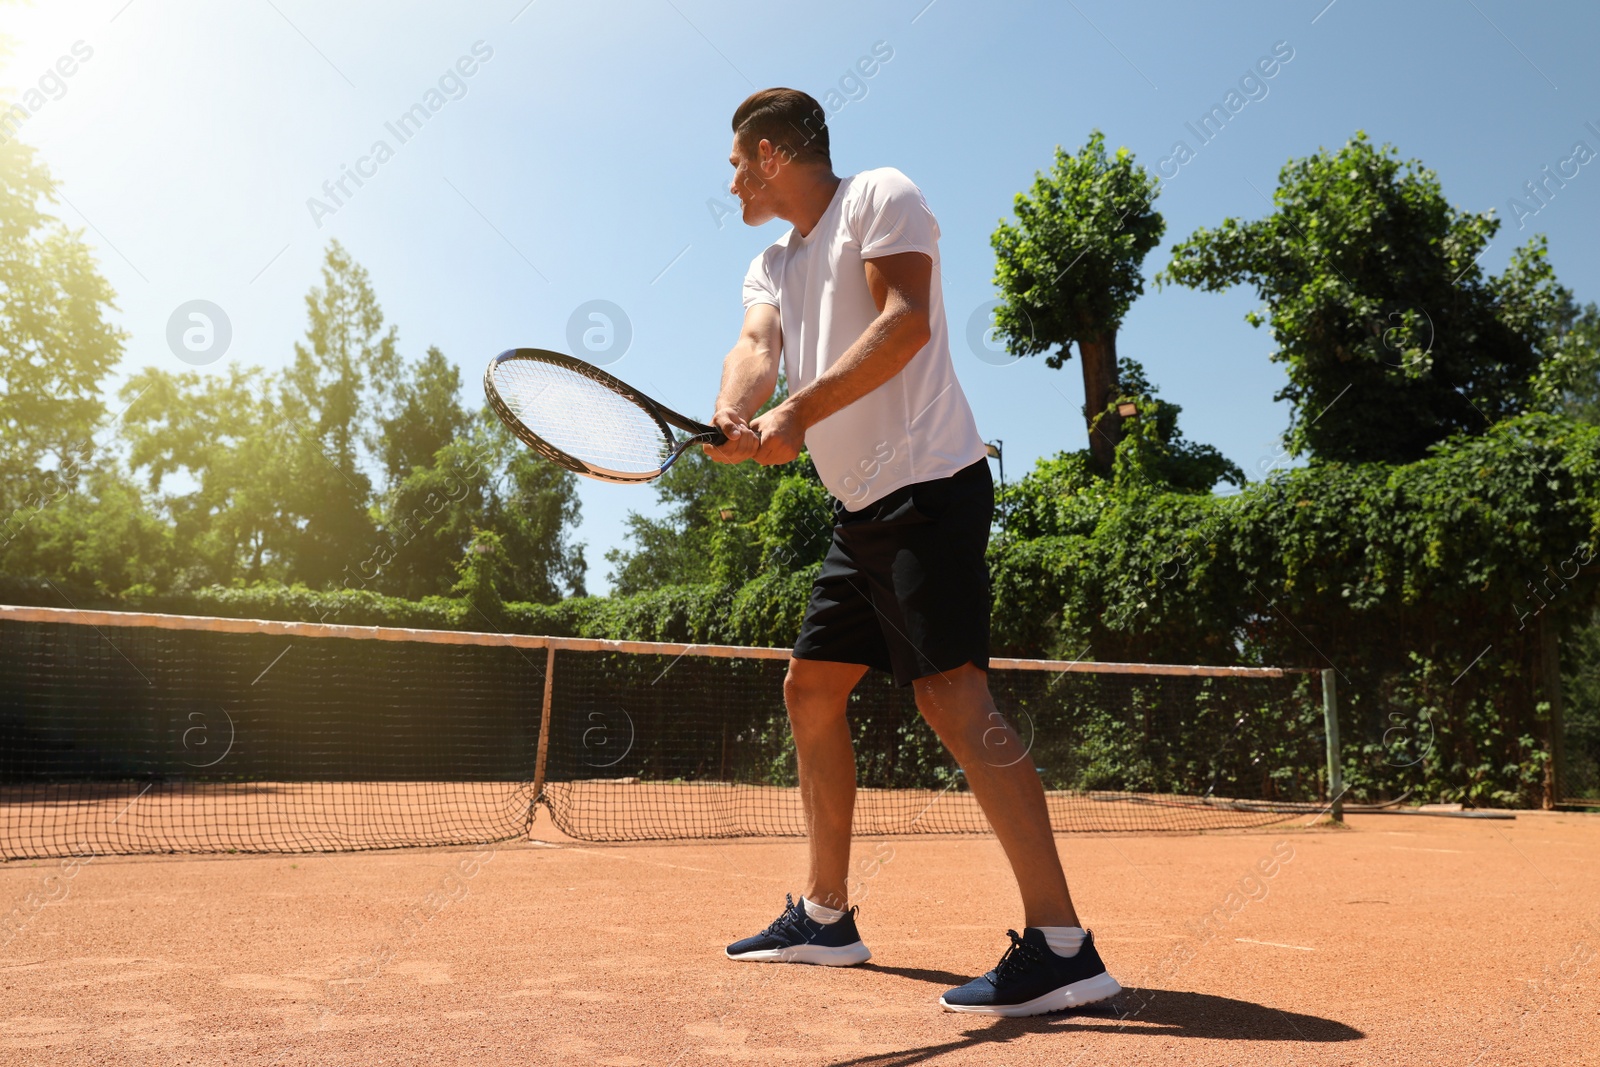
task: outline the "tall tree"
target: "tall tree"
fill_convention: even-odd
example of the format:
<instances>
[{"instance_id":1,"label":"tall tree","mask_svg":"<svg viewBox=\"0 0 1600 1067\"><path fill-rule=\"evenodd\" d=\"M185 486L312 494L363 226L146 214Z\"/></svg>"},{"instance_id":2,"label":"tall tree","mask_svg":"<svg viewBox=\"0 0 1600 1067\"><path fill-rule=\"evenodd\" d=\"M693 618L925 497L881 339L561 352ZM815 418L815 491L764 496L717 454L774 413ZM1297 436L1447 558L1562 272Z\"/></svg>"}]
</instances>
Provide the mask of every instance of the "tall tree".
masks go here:
<instances>
[{"instance_id":1,"label":"tall tree","mask_svg":"<svg viewBox=\"0 0 1600 1067\"><path fill-rule=\"evenodd\" d=\"M47 209L57 185L32 148L11 136L0 138L0 573L63 582L103 594L165 582L171 558L169 534L105 443L115 432L115 415L108 419L102 396L105 379L122 357L124 334L107 320L115 308L112 288L100 274L81 232L64 227ZM0 33L0 63L11 53L11 39Z\"/></svg>"},{"instance_id":2,"label":"tall tree","mask_svg":"<svg viewBox=\"0 0 1600 1067\"><path fill-rule=\"evenodd\" d=\"M455 570L485 509L485 488L492 475L479 469L469 449L450 449L466 432L471 419L460 402L460 371L434 346L422 358L406 365L394 388L392 415L381 420L377 451L388 485L379 509L384 566L369 558L345 571L364 580L373 579L382 591L412 598L448 592Z\"/></svg>"},{"instance_id":3,"label":"tall tree","mask_svg":"<svg viewBox=\"0 0 1600 1067\"><path fill-rule=\"evenodd\" d=\"M476 457L486 457L490 480L484 514L478 525L497 534L505 554L501 567L500 587L508 600L555 602L564 592L576 596L586 595L586 563L583 544L573 541L572 531L582 516L577 491L577 476L539 457L517 440L486 407L478 411L478 426L472 445Z\"/></svg>"},{"instance_id":4,"label":"tall tree","mask_svg":"<svg viewBox=\"0 0 1600 1067\"><path fill-rule=\"evenodd\" d=\"M380 543L375 553L347 572L383 591L409 597L448 593L457 580L462 561L480 535L493 538L495 588L505 599L553 602L565 592L581 595L586 587L583 549L570 538L581 514L575 476L540 459L516 441L487 410L470 416L460 404L460 371L434 348L409 366L395 388L395 414L383 421L379 450L390 482L380 512Z\"/></svg>"},{"instance_id":5,"label":"tall tree","mask_svg":"<svg viewBox=\"0 0 1600 1067\"><path fill-rule=\"evenodd\" d=\"M605 556L613 568L609 576L616 595L631 595L666 586L717 581L738 584L753 578L764 563L771 535L768 512L775 492L786 479L798 479L821 486L809 456L785 467L764 467L751 464L727 465L711 461L697 448L689 450L655 485L657 500L664 513L654 517L631 511L626 519L632 547L610 549ZM781 375L773 395L760 409L763 413L787 398L787 383ZM787 526L831 525L831 512L813 522L786 522ZM795 537L813 536L801 530Z\"/></svg>"},{"instance_id":6,"label":"tall tree","mask_svg":"<svg viewBox=\"0 0 1600 1067\"><path fill-rule=\"evenodd\" d=\"M178 582L185 587L233 580L302 582L319 588L338 583L345 569L370 557L379 539L373 514L372 454L381 449L381 420L392 405L399 361L394 328L387 328L366 271L335 241L326 251L320 284L307 295L308 326L289 368L277 375L234 365L224 374L174 374L150 368L132 377L121 392L125 399L139 398L127 415L130 463L156 492L175 474L182 489L163 498L184 563Z\"/></svg>"},{"instance_id":7,"label":"tall tree","mask_svg":"<svg viewBox=\"0 0 1600 1067\"><path fill-rule=\"evenodd\" d=\"M1123 146L1108 158L1102 132L1096 129L1075 156L1057 147L1051 173L1037 173L1030 193L1019 193L1014 202L1015 224L1002 222L990 239L997 256L995 283L1003 297L994 320L1010 351L1020 355L1047 353L1047 365L1059 369L1078 345L1085 390L1085 415L1095 467L1108 475L1122 428L1113 404L1118 395L1117 332L1132 301L1143 292L1142 260L1164 235L1165 220L1151 208L1159 184Z\"/></svg>"},{"instance_id":8,"label":"tall tree","mask_svg":"<svg viewBox=\"0 0 1600 1067\"><path fill-rule=\"evenodd\" d=\"M1159 279L1215 292L1241 283L1255 286L1269 313L1246 316L1254 327L1269 322L1279 349L1271 358L1286 365L1290 383L1277 395L1294 405L1287 443L1293 453L1346 461L1411 462L1452 433L1483 433L1492 423L1525 410L1533 394L1532 380L1571 296L1555 282L1542 235L1516 251L1503 274L1488 278L1476 263L1501 225L1490 213L1469 214L1450 207L1435 173L1414 160L1401 162L1393 146L1374 147L1360 131L1340 149L1290 161L1280 172L1273 213L1254 222L1228 218L1216 229L1200 229L1178 247Z\"/></svg>"},{"instance_id":9,"label":"tall tree","mask_svg":"<svg viewBox=\"0 0 1600 1067\"><path fill-rule=\"evenodd\" d=\"M430 346L424 357L408 365L392 390L394 399L392 415L381 420L378 452L391 487L415 469L431 464L437 452L466 431L471 421L461 402L461 371L435 346Z\"/></svg>"},{"instance_id":10,"label":"tall tree","mask_svg":"<svg viewBox=\"0 0 1600 1067\"><path fill-rule=\"evenodd\" d=\"M279 431L283 421L276 379L262 370L231 364L225 374L171 373L150 367L132 376L120 392L125 403L136 397L123 423L129 463L158 497L172 528L179 564L173 573L176 591L231 581L291 580L300 526L284 505L296 479L295 454ZM164 492L170 478L180 487Z\"/></svg>"},{"instance_id":11,"label":"tall tree","mask_svg":"<svg viewBox=\"0 0 1600 1067\"><path fill-rule=\"evenodd\" d=\"M94 435L106 423L101 384L122 356L124 334L107 320L115 306L113 290L100 274L80 231L69 230L45 210L57 185L31 148L13 138L0 142L0 503L6 528L0 535L0 545L17 536L40 507L59 496L62 481L73 482L95 452Z\"/></svg>"},{"instance_id":12,"label":"tall tree","mask_svg":"<svg viewBox=\"0 0 1600 1067\"><path fill-rule=\"evenodd\" d=\"M299 528L292 568L294 577L318 588L336 581L345 567L369 554L378 532L367 507L373 486L364 466L364 449L377 450L380 420L388 409L400 364L394 327L385 328L383 314L365 269L355 262L336 240L325 252L321 284L306 296L308 323L305 341L296 343L294 360L284 375L279 397L283 415L277 428L284 448L291 454L294 474L284 504Z\"/></svg>"}]
</instances>

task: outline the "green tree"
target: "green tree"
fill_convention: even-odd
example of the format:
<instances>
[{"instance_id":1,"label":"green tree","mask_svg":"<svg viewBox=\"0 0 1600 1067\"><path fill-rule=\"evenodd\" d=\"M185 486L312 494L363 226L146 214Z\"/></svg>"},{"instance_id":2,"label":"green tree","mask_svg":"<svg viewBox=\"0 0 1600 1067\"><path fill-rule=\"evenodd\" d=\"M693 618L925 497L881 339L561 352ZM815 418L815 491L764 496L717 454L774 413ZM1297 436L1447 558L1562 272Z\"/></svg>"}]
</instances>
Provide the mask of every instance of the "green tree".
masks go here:
<instances>
[{"instance_id":1,"label":"green tree","mask_svg":"<svg viewBox=\"0 0 1600 1067\"><path fill-rule=\"evenodd\" d=\"M175 560L172 525L147 500L137 484L113 461L105 460L84 473L77 488L41 512L24 538L18 538L16 555L7 558L7 572L33 577L45 577L78 595L89 594L99 601L123 595L169 590L173 584Z\"/></svg>"},{"instance_id":2,"label":"green tree","mask_svg":"<svg viewBox=\"0 0 1600 1067\"><path fill-rule=\"evenodd\" d=\"M124 334L106 319L115 306L113 291L100 274L80 231L68 229L46 210L57 186L33 149L13 138L0 143L0 510L0 547L20 536L38 514L76 486L78 477L93 465L96 449L94 435L106 422L102 383L122 356Z\"/></svg>"},{"instance_id":3,"label":"green tree","mask_svg":"<svg viewBox=\"0 0 1600 1067\"><path fill-rule=\"evenodd\" d=\"M411 598L446 592L454 578L456 566L471 539L474 525L484 519L488 474L465 438L472 421L460 399L460 371L435 347L430 347L423 358L406 365L394 386L392 415L381 420L376 450L384 470L387 488L378 510L380 535L372 556L346 565L344 582L373 580L381 591Z\"/></svg>"},{"instance_id":4,"label":"green tree","mask_svg":"<svg viewBox=\"0 0 1600 1067\"><path fill-rule=\"evenodd\" d=\"M382 420L377 449L384 465L388 488L378 509L380 533L374 553L346 569L344 581L373 582L378 590L412 598L448 592L462 558L478 532L491 533L498 539L497 587L507 600L551 603L567 592L582 596L587 572L582 547L570 537L581 516L575 475L538 459L485 410L471 415L460 402L460 371L435 347L421 359L407 365L393 389L393 415Z\"/></svg>"},{"instance_id":5,"label":"green tree","mask_svg":"<svg viewBox=\"0 0 1600 1067\"><path fill-rule=\"evenodd\" d=\"M306 296L308 323L305 340L296 344L293 362L283 376L279 401L282 410L275 430L291 456L293 477L285 487L284 508L300 532L293 545L291 577L317 588L336 581L346 566L368 555L378 537L369 506L373 485L365 469L363 448L378 451L381 421L393 399L393 389L400 367L395 329L386 325L366 270L356 263L336 240L325 253L321 284Z\"/></svg>"},{"instance_id":6,"label":"green tree","mask_svg":"<svg viewBox=\"0 0 1600 1067\"><path fill-rule=\"evenodd\" d=\"M1076 343L1081 357L1090 450L1098 471L1109 475L1122 428L1113 405L1118 395L1116 334L1132 301L1143 292L1142 260L1164 234L1165 221L1151 208L1159 183L1123 146L1108 158L1103 134L1096 129L1075 156L1057 148L1051 173L1037 173L1030 193L1019 193L1014 200L1015 224L1002 222L990 239L997 256L995 283L1003 298L994 320L1010 351L1023 356L1048 352L1047 365L1060 369Z\"/></svg>"},{"instance_id":7,"label":"green tree","mask_svg":"<svg viewBox=\"0 0 1600 1067\"><path fill-rule=\"evenodd\" d=\"M1246 480L1243 471L1213 446L1187 441L1178 423L1182 405L1160 399L1155 385L1151 383L1142 365L1133 359L1124 357L1119 361L1120 401L1134 402L1144 423L1149 428L1150 470L1156 480L1179 491L1209 493L1220 480L1242 488Z\"/></svg>"},{"instance_id":8,"label":"green tree","mask_svg":"<svg viewBox=\"0 0 1600 1067\"><path fill-rule=\"evenodd\" d=\"M1241 283L1255 286L1269 312L1246 317L1256 328L1269 321L1290 381L1276 396L1293 404L1287 443L1292 453L1353 462L1413 462L1452 433L1483 433L1493 423L1528 409L1535 374L1571 296L1556 283L1541 236L1516 251L1503 274L1488 278L1476 263L1501 225L1489 212L1471 215L1449 206L1435 173L1414 160L1401 162L1393 146L1374 147L1360 131L1344 147L1289 162L1281 171L1272 214L1255 222L1228 218L1217 229L1200 229L1173 250L1173 260L1157 279L1216 292Z\"/></svg>"},{"instance_id":9,"label":"green tree","mask_svg":"<svg viewBox=\"0 0 1600 1067\"><path fill-rule=\"evenodd\" d=\"M339 587L415 598L447 594L458 577L458 565L478 529L497 536L503 553L496 587L507 599L549 602L585 589L583 548L571 540L580 512L574 476L539 462L488 414L468 412L460 399L461 372L435 347L411 363L400 358L365 271L334 243L324 263L322 283L308 295L309 326L291 367L279 374L233 365L225 375L176 374L148 368L125 384L123 398L141 397L128 422L129 459L172 523L175 553L184 564L175 570L172 591L190 591L209 584L299 583L317 589ZM180 488L163 493L172 478Z\"/></svg>"},{"instance_id":10,"label":"green tree","mask_svg":"<svg viewBox=\"0 0 1600 1067\"><path fill-rule=\"evenodd\" d=\"M157 497L166 519L171 523L178 564L173 571L173 591L187 591L207 584L290 580L300 526L283 505L295 479L294 452L278 429L283 418L274 377L259 369L231 364L225 374L173 373L150 367L133 375L120 391L124 402L131 402L123 427L130 465ZM169 478L183 488L163 492Z\"/></svg>"},{"instance_id":11,"label":"green tree","mask_svg":"<svg viewBox=\"0 0 1600 1067\"><path fill-rule=\"evenodd\" d=\"M713 462L697 447L688 451L655 485L658 503L665 513L654 517L631 511L627 520L631 548L607 551L614 596L630 596L669 586L711 583L738 587L773 562L787 569L820 558L817 530L832 525L831 502L806 452L794 464L769 468L752 463L732 465ZM781 377L773 395L759 411L765 412L787 398L787 383ZM774 513L775 493L783 503Z\"/></svg>"},{"instance_id":12,"label":"green tree","mask_svg":"<svg viewBox=\"0 0 1600 1067\"><path fill-rule=\"evenodd\" d=\"M409 365L393 390L394 399L393 414L381 420L378 451L391 487L417 468L431 464L437 452L466 432L471 420L461 401L461 378L459 369L436 347L430 346L423 358Z\"/></svg>"},{"instance_id":13,"label":"green tree","mask_svg":"<svg viewBox=\"0 0 1600 1067\"><path fill-rule=\"evenodd\" d=\"M1564 705L1564 785L1570 797L1600 797L1600 610L1591 609L1580 618L1561 647Z\"/></svg>"},{"instance_id":14,"label":"green tree","mask_svg":"<svg viewBox=\"0 0 1600 1067\"><path fill-rule=\"evenodd\" d=\"M582 544L574 541L571 534L582 516L575 475L542 459L517 440L486 407L478 413L477 455L487 457L490 480L481 525L498 533L505 552L501 583L508 600L555 602L564 594L584 597L587 565Z\"/></svg>"},{"instance_id":15,"label":"green tree","mask_svg":"<svg viewBox=\"0 0 1600 1067\"><path fill-rule=\"evenodd\" d=\"M585 595L586 564L583 549L571 536L581 517L576 476L538 457L514 438L486 408L473 417L468 428L434 453L429 463L413 467L393 492L383 518L383 547L376 559L380 588L413 598L447 591L459 560L480 531L497 538L496 587L507 601L554 603L565 594Z\"/></svg>"},{"instance_id":16,"label":"green tree","mask_svg":"<svg viewBox=\"0 0 1600 1067\"><path fill-rule=\"evenodd\" d=\"M631 512L627 518L630 547L607 552L614 594L626 596L665 586L720 581L741 583L754 575L762 563L763 543L759 522L768 509L774 491L787 475L816 478L808 458L787 467L764 467L751 463L732 465L716 463L693 448L656 482L657 502L664 512L657 517Z\"/></svg>"},{"instance_id":17,"label":"green tree","mask_svg":"<svg viewBox=\"0 0 1600 1067\"><path fill-rule=\"evenodd\" d=\"M473 529L470 544L454 566L458 577L450 591L451 595L464 601L468 612L467 625L473 625L474 617L494 629L499 629L504 623L504 599L501 584L505 571L507 555L502 539L492 531Z\"/></svg>"},{"instance_id":18,"label":"green tree","mask_svg":"<svg viewBox=\"0 0 1600 1067\"><path fill-rule=\"evenodd\" d=\"M1588 423L1600 423L1600 307L1592 302L1580 309L1574 304L1562 316L1550 345L1552 353L1542 366L1535 382L1535 391L1539 406Z\"/></svg>"}]
</instances>

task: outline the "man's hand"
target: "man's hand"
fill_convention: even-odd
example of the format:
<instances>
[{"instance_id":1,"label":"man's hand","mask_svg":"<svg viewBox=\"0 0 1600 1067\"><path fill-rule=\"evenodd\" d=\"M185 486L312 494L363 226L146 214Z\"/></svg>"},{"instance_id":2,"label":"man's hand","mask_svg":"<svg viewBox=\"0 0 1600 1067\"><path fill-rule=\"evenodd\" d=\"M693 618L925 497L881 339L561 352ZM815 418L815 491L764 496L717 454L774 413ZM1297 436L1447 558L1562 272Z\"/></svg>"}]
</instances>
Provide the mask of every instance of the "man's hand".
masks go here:
<instances>
[{"instance_id":1,"label":"man's hand","mask_svg":"<svg viewBox=\"0 0 1600 1067\"><path fill-rule=\"evenodd\" d=\"M805 429L793 408L786 401L755 419L751 427L759 436L759 446L755 453L755 460L762 465L780 465L795 461L804 445Z\"/></svg>"},{"instance_id":2,"label":"man's hand","mask_svg":"<svg viewBox=\"0 0 1600 1067\"><path fill-rule=\"evenodd\" d=\"M740 414L730 409L718 410L711 422L728 438L724 445L702 445L704 452L716 462L734 464L756 456L761 440L756 430L751 427Z\"/></svg>"},{"instance_id":3,"label":"man's hand","mask_svg":"<svg viewBox=\"0 0 1600 1067\"><path fill-rule=\"evenodd\" d=\"M704 453L715 461L733 464L755 457L760 444L759 434L748 422L746 413L756 411L773 393L778 377L778 365L781 346L781 322L777 307L769 303L756 303L747 310L739 340L724 359L723 376L712 424L726 436L728 442L717 446L703 445Z\"/></svg>"},{"instance_id":4,"label":"man's hand","mask_svg":"<svg viewBox=\"0 0 1600 1067\"><path fill-rule=\"evenodd\" d=\"M927 344L931 330L928 309L932 270L932 258L920 252L906 252L869 260L864 264L867 286L880 312L860 337L816 379L790 395L784 402L749 423L761 436L754 458L761 465L779 465L795 460L804 445L806 430L888 382Z\"/></svg>"}]
</instances>

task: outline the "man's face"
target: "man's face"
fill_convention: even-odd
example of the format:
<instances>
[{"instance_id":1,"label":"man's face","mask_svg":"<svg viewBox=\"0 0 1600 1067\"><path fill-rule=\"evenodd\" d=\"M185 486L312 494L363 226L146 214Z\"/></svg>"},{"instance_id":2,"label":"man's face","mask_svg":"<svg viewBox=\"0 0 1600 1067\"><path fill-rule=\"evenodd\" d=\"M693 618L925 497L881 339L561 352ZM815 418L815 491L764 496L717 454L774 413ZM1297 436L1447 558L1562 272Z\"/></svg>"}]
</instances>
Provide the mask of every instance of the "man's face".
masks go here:
<instances>
[{"instance_id":1,"label":"man's face","mask_svg":"<svg viewBox=\"0 0 1600 1067\"><path fill-rule=\"evenodd\" d=\"M776 160L769 142L762 140L756 145L754 153L748 152L736 134L729 159L735 173L730 184L730 191L739 198L742 208L742 219L747 225L758 226L775 217L771 179L776 176Z\"/></svg>"}]
</instances>

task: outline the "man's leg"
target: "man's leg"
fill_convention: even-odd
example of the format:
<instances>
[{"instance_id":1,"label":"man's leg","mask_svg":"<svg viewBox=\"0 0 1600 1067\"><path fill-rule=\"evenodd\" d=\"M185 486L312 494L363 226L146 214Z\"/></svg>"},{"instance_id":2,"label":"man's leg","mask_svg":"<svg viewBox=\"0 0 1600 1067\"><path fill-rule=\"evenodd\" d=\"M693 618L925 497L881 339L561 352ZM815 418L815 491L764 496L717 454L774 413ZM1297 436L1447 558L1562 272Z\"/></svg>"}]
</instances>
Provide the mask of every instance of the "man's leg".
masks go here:
<instances>
[{"instance_id":1,"label":"man's leg","mask_svg":"<svg viewBox=\"0 0 1600 1067\"><path fill-rule=\"evenodd\" d=\"M994 829L1018 881L1025 912L1026 927L1081 927L1071 900L1049 820L1044 792L1032 759L1024 751L1019 738L996 709L988 688L986 672L969 663L955 669L919 679L913 683L918 709L958 761L973 792Z\"/></svg>"},{"instance_id":2,"label":"man's leg","mask_svg":"<svg viewBox=\"0 0 1600 1067\"><path fill-rule=\"evenodd\" d=\"M829 908L844 909L847 905L847 884L856 783L854 754L846 713L848 696L868 668L863 665L791 658L783 691L796 747L800 788L808 835L810 871L804 898Z\"/></svg>"},{"instance_id":3,"label":"man's leg","mask_svg":"<svg viewBox=\"0 0 1600 1067\"><path fill-rule=\"evenodd\" d=\"M791 659L783 690L796 746L799 778L810 849L810 871L801 902L789 898L785 912L763 932L729 944L725 955L736 960L851 966L870 960L871 954L859 935L853 911L847 909L847 880L855 790L854 755L846 715L848 696L867 668L863 665L795 658ZM821 909L833 909L843 914L830 915Z\"/></svg>"},{"instance_id":4,"label":"man's leg","mask_svg":"<svg viewBox=\"0 0 1600 1067\"><path fill-rule=\"evenodd\" d=\"M837 530L812 590L784 684L785 701L796 747L799 780L810 851L810 871L801 902L789 899L783 914L763 932L728 945L727 956L737 960L810 963L837 966L857 965L872 957L857 929L854 910L847 908L847 882L855 791L855 761L846 714L850 692L870 666L888 669L892 660L871 601L865 593L868 583Z\"/></svg>"}]
</instances>

